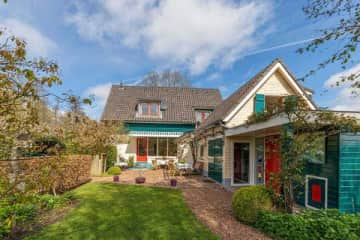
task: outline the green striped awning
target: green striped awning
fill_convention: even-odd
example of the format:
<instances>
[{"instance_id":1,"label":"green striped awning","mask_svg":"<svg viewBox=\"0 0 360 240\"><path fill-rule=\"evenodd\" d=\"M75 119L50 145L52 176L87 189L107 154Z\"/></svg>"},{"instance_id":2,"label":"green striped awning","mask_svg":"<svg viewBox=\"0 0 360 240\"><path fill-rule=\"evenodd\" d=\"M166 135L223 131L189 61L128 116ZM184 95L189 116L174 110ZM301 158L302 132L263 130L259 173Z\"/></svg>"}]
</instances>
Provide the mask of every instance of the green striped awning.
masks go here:
<instances>
[{"instance_id":1,"label":"green striped awning","mask_svg":"<svg viewBox=\"0 0 360 240\"><path fill-rule=\"evenodd\" d=\"M160 124L152 123L127 123L126 126L129 132L130 137L131 136L147 136L152 137L150 136L159 137L178 137L182 135L183 133L191 131L195 129L195 126L191 124L164 124L158 123Z\"/></svg>"}]
</instances>

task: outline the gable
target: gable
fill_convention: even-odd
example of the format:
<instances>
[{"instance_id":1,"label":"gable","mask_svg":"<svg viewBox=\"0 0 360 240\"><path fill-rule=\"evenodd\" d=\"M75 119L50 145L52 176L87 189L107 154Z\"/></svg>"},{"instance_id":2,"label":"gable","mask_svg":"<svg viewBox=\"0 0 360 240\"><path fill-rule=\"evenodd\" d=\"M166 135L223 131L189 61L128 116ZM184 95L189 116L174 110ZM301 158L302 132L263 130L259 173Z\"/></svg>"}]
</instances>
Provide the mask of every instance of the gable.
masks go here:
<instances>
[{"instance_id":1,"label":"gable","mask_svg":"<svg viewBox=\"0 0 360 240\"><path fill-rule=\"evenodd\" d=\"M309 109L315 109L315 107L304 91L300 87L293 78L292 76L287 73L285 67L284 69L280 62L279 65L276 65L269 75L264 77L265 78L256 85L252 90L237 107L234 111L224 118L225 126L228 127L233 127L241 125L245 123L249 116L253 114L254 110L254 99L256 94L262 94L266 96L284 96L295 95L300 96L305 98L309 105Z\"/></svg>"},{"instance_id":2,"label":"gable","mask_svg":"<svg viewBox=\"0 0 360 240\"><path fill-rule=\"evenodd\" d=\"M261 94L268 95L272 95L276 96L281 95L294 95L296 94L284 77L279 71L276 71L275 73L271 75L267 81L262 85L256 93Z\"/></svg>"}]
</instances>

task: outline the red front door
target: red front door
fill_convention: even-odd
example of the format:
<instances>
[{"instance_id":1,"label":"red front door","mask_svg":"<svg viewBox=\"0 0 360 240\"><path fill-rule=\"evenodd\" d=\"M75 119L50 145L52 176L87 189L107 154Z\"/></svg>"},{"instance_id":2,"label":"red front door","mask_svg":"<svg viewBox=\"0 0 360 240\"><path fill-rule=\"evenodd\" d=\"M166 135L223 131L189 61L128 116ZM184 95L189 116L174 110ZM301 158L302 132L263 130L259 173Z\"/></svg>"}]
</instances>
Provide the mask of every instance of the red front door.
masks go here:
<instances>
[{"instance_id":1,"label":"red front door","mask_svg":"<svg viewBox=\"0 0 360 240\"><path fill-rule=\"evenodd\" d=\"M147 138L137 138L137 161L140 162L147 162L147 149L148 147Z\"/></svg>"},{"instance_id":2,"label":"red front door","mask_svg":"<svg viewBox=\"0 0 360 240\"><path fill-rule=\"evenodd\" d=\"M271 180L271 175L278 173L280 173L281 167L281 152L280 135L274 135L272 136L266 136L265 139L265 183L266 185L270 184ZM272 185L276 187L276 182Z\"/></svg>"}]
</instances>

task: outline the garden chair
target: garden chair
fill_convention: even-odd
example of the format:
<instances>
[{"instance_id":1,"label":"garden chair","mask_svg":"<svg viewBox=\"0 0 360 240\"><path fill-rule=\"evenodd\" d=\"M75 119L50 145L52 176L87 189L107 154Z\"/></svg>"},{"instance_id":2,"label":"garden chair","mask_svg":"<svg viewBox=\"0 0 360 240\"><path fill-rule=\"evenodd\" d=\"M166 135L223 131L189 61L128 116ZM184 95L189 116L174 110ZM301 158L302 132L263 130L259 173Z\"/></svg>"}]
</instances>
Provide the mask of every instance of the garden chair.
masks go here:
<instances>
[{"instance_id":1,"label":"garden chair","mask_svg":"<svg viewBox=\"0 0 360 240\"><path fill-rule=\"evenodd\" d=\"M158 168L159 170L159 164L158 166L157 160L152 160L152 165L153 169L157 170Z\"/></svg>"}]
</instances>

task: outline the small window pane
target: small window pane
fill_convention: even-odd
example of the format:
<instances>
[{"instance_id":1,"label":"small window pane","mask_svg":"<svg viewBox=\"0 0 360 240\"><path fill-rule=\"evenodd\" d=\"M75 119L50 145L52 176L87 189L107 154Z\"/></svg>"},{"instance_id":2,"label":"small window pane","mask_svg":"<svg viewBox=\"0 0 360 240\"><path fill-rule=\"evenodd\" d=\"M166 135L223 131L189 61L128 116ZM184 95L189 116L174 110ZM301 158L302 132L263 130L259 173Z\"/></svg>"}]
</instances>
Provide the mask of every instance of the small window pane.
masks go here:
<instances>
[{"instance_id":1,"label":"small window pane","mask_svg":"<svg viewBox=\"0 0 360 240\"><path fill-rule=\"evenodd\" d=\"M159 138L159 156L167 156L167 139L165 138Z\"/></svg>"},{"instance_id":2,"label":"small window pane","mask_svg":"<svg viewBox=\"0 0 360 240\"><path fill-rule=\"evenodd\" d=\"M177 154L177 146L176 142L174 138L169 138L168 141L168 156L176 156Z\"/></svg>"},{"instance_id":3,"label":"small window pane","mask_svg":"<svg viewBox=\"0 0 360 240\"><path fill-rule=\"evenodd\" d=\"M148 113L148 104L144 103L141 104L142 110L142 115L147 115Z\"/></svg>"},{"instance_id":4,"label":"small window pane","mask_svg":"<svg viewBox=\"0 0 360 240\"><path fill-rule=\"evenodd\" d=\"M152 103L151 106L151 115L156 116L158 115L158 104L156 103Z\"/></svg>"},{"instance_id":5,"label":"small window pane","mask_svg":"<svg viewBox=\"0 0 360 240\"><path fill-rule=\"evenodd\" d=\"M151 156L157 156L157 138L149 138L148 141L148 155Z\"/></svg>"}]
</instances>

